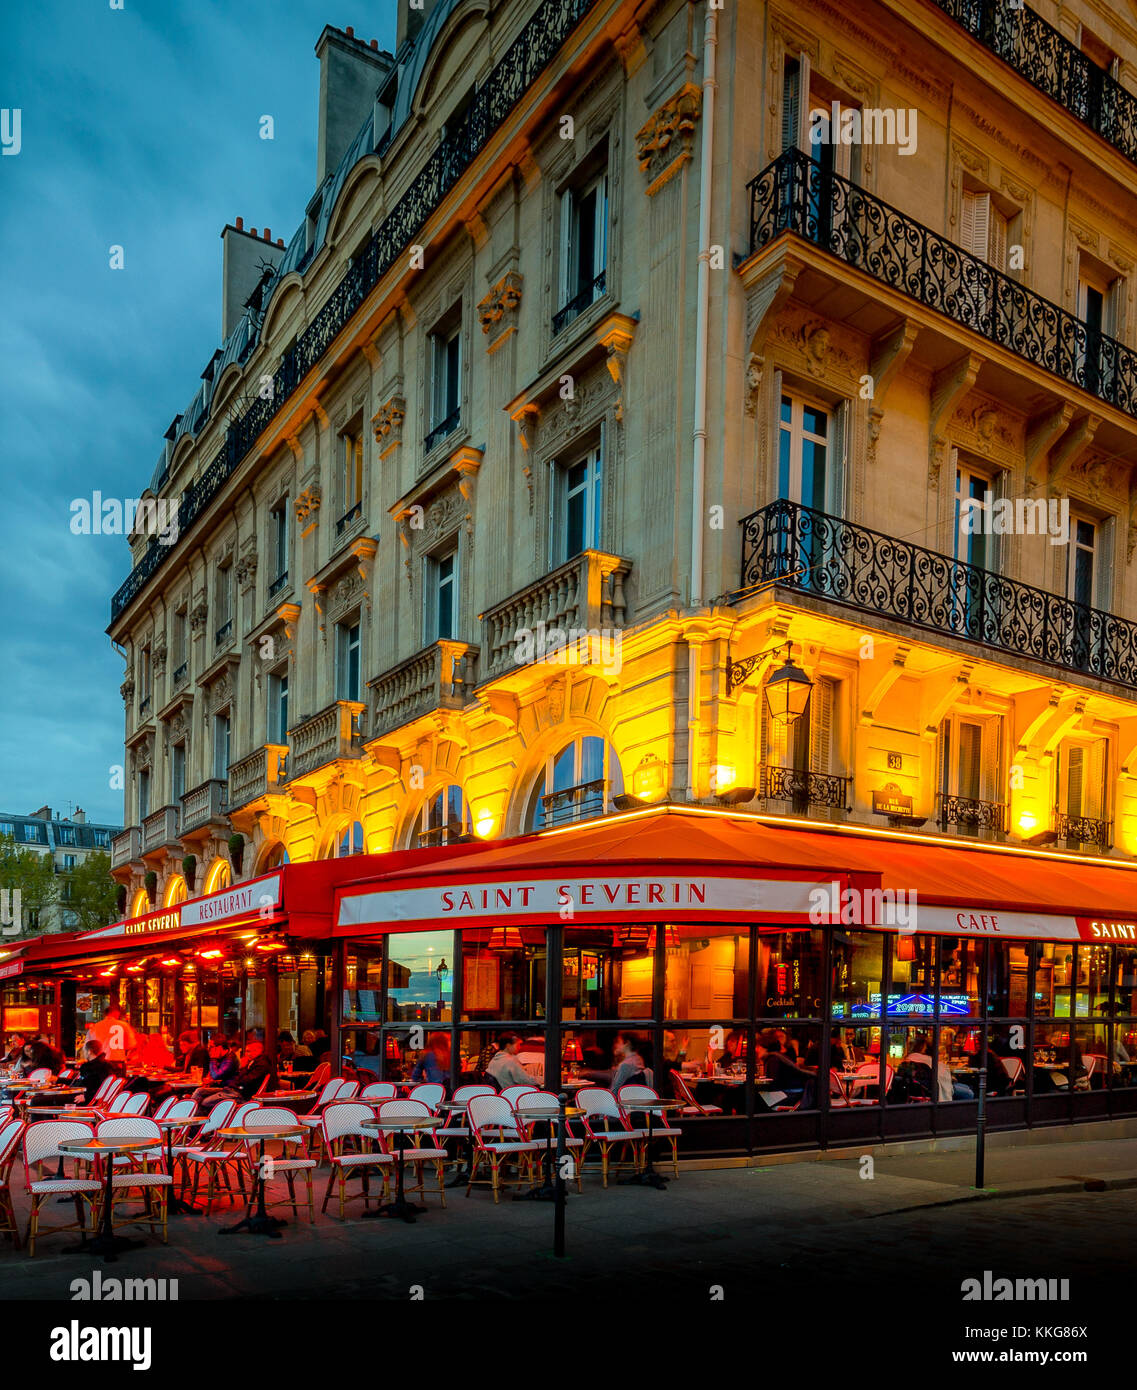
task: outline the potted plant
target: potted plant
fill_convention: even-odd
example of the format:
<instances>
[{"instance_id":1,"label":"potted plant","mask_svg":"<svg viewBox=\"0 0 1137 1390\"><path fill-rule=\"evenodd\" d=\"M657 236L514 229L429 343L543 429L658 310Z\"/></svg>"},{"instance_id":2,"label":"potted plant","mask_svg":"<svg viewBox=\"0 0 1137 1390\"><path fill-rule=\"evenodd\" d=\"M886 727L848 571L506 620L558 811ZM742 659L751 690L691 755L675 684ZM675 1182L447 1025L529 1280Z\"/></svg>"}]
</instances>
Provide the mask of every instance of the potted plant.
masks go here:
<instances>
[{"instance_id":1,"label":"potted plant","mask_svg":"<svg viewBox=\"0 0 1137 1390\"><path fill-rule=\"evenodd\" d=\"M127 889L125 885L119 884L116 891L116 909L120 920L125 916L127 900Z\"/></svg>"},{"instance_id":2,"label":"potted plant","mask_svg":"<svg viewBox=\"0 0 1137 1390\"><path fill-rule=\"evenodd\" d=\"M156 871L150 870L145 873L144 882L146 890L151 906L153 906L156 893L158 879Z\"/></svg>"},{"instance_id":3,"label":"potted plant","mask_svg":"<svg viewBox=\"0 0 1137 1390\"><path fill-rule=\"evenodd\" d=\"M181 865L183 877L187 888L187 894L192 895L195 883L197 859L195 855L189 854L183 858Z\"/></svg>"},{"instance_id":4,"label":"potted plant","mask_svg":"<svg viewBox=\"0 0 1137 1390\"><path fill-rule=\"evenodd\" d=\"M228 838L228 846L230 861L235 875L240 874L245 841L243 835L235 832Z\"/></svg>"}]
</instances>

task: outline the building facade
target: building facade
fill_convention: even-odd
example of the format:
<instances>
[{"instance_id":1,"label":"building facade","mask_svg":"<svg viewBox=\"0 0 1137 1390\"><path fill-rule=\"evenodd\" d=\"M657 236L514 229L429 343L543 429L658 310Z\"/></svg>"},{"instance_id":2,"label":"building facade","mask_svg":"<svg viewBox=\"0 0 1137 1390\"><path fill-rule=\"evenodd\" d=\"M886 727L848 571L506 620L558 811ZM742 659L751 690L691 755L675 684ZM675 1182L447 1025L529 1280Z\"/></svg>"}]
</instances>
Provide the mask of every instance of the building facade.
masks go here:
<instances>
[{"instance_id":1,"label":"building facade","mask_svg":"<svg viewBox=\"0 0 1137 1390\"><path fill-rule=\"evenodd\" d=\"M69 910L70 876L82 861L94 853L110 854L113 840L123 829L120 825L96 824L89 822L83 809L77 807L71 815L64 817L45 806L28 815L0 812L0 835L11 837L17 847L50 858L54 872L61 880L58 900L45 909L25 914L24 927L31 930L60 931L68 930L77 924L75 914Z\"/></svg>"},{"instance_id":2,"label":"building facade","mask_svg":"<svg viewBox=\"0 0 1137 1390\"><path fill-rule=\"evenodd\" d=\"M978 846L1084 869L1137 857L1137 577L1137 353L1137 20L1120 4L1009 6L989 0L699 4L610 0L430 0L404 16L395 54L329 27L321 36L318 187L288 245L236 223L224 230L224 337L189 408L172 423L132 541L134 570L113 601L110 633L126 654L127 823L112 856L134 917L287 863L516 836L666 803L722 808L791 826L864 827L903 843ZM1068 1014L1083 971L1130 972L1079 947L1050 967L1046 1016ZM772 717L765 687L789 659L811 682L808 712L792 723ZM159 535L165 504L177 505L177 526ZM1041 1009L1035 956L1029 997Z\"/></svg>"}]
</instances>

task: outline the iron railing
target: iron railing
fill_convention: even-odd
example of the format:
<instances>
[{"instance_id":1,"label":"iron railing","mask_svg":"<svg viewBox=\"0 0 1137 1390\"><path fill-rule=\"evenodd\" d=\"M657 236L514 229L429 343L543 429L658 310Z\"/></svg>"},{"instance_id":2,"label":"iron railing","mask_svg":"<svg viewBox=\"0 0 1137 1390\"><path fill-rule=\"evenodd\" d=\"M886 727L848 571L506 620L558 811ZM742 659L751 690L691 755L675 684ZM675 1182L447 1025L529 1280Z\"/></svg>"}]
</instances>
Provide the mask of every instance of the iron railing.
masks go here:
<instances>
[{"instance_id":1,"label":"iron railing","mask_svg":"<svg viewBox=\"0 0 1137 1390\"><path fill-rule=\"evenodd\" d=\"M347 269L342 279L305 331L286 349L272 379L272 390L257 393L244 413L229 425L223 445L200 476L183 493L178 506L177 533L183 537L249 453L271 420L282 410L311 368L319 361L374 288L398 260L495 133L511 115L575 27L599 0L542 0L479 89L461 118L439 143L397 203ZM111 617L113 623L142 590L176 547L163 545L156 537L112 600Z\"/></svg>"},{"instance_id":2,"label":"iron railing","mask_svg":"<svg viewBox=\"0 0 1137 1390\"><path fill-rule=\"evenodd\" d=\"M555 313L552 322L552 332L555 337L570 323L606 293L606 270L602 269L594 279L585 285Z\"/></svg>"},{"instance_id":3,"label":"iron railing","mask_svg":"<svg viewBox=\"0 0 1137 1390\"><path fill-rule=\"evenodd\" d=\"M1137 415L1137 353L1040 295L850 181L824 168L801 151L791 148L748 184L751 196L750 252L755 252L786 231L799 236L842 261L1071 384L1131 415Z\"/></svg>"},{"instance_id":4,"label":"iron railing","mask_svg":"<svg viewBox=\"0 0 1137 1390\"><path fill-rule=\"evenodd\" d=\"M822 806L840 809L850 809L852 779L837 775L764 764L760 768L759 796L767 799L790 802L796 811L805 812L811 806Z\"/></svg>"},{"instance_id":5,"label":"iron railing","mask_svg":"<svg viewBox=\"0 0 1137 1390\"><path fill-rule=\"evenodd\" d=\"M1137 623L796 503L780 499L743 519L741 591L768 580L815 597L879 615L937 633L946 634L1137 689Z\"/></svg>"},{"instance_id":6,"label":"iron railing","mask_svg":"<svg viewBox=\"0 0 1137 1390\"><path fill-rule=\"evenodd\" d=\"M1105 852L1111 847L1111 821L1085 816L1077 816L1055 811L1055 827L1059 840L1064 842L1067 848L1080 848L1084 846L1094 846Z\"/></svg>"},{"instance_id":7,"label":"iron railing","mask_svg":"<svg viewBox=\"0 0 1137 1390\"><path fill-rule=\"evenodd\" d=\"M286 585L288 581L288 571L285 570L273 580L269 586L268 592L270 598L282 590Z\"/></svg>"},{"instance_id":8,"label":"iron railing","mask_svg":"<svg viewBox=\"0 0 1137 1390\"><path fill-rule=\"evenodd\" d=\"M336 535L340 536L362 516L362 501L357 501L336 523Z\"/></svg>"},{"instance_id":9,"label":"iron railing","mask_svg":"<svg viewBox=\"0 0 1137 1390\"><path fill-rule=\"evenodd\" d=\"M1137 98L1052 25L1024 5L1017 7L1004 0L933 0L934 4L994 54L1115 147L1130 161L1137 163Z\"/></svg>"},{"instance_id":10,"label":"iron railing","mask_svg":"<svg viewBox=\"0 0 1137 1390\"><path fill-rule=\"evenodd\" d=\"M608 782L602 778L545 794L541 797L542 817L542 829L604 815L608 799Z\"/></svg>"},{"instance_id":11,"label":"iron railing","mask_svg":"<svg viewBox=\"0 0 1137 1390\"><path fill-rule=\"evenodd\" d=\"M436 424L427 434L424 441L424 454L429 454L432 449L445 438L452 434L460 426L461 412L459 407Z\"/></svg>"},{"instance_id":12,"label":"iron railing","mask_svg":"<svg viewBox=\"0 0 1137 1390\"><path fill-rule=\"evenodd\" d=\"M1006 834L1007 803L997 803L951 794L939 794L940 810L938 820L940 828L946 831L949 826L956 826L964 833L977 835L983 830L999 836Z\"/></svg>"}]
</instances>

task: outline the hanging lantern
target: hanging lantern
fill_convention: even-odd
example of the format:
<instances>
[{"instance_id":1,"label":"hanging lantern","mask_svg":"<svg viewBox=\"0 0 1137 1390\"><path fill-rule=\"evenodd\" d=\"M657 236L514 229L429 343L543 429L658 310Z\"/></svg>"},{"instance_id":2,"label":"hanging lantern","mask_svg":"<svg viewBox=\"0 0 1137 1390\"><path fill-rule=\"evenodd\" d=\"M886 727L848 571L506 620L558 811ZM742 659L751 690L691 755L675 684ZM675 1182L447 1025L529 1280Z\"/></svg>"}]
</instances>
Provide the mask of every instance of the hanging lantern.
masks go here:
<instances>
[{"instance_id":1,"label":"hanging lantern","mask_svg":"<svg viewBox=\"0 0 1137 1390\"><path fill-rule=\"evenodd\" d=\"M627 923L617 927L615 935L616 944L627 947L641 947L646 946L653 931L647 924L639 923Z\"/></svg>"},{"instance_id":2,"label":"hanging lantern","mask_svg":"<svg viewBox=\"0 0 1137 1390\"><path fill-rule=\"evenodd\" d=\"M791 653L793 644L787 642L785 663L769 676L765 684L765 694L768 711L775 725L787 728L796 722L807 710L813 686L812 682L803 670L794 664Z\"/></svg>"},{"instance_id":3,"label":"hanging lantern","mask_svg":"<svg viewBox=\"0 0 1137 1390\"><path fill-rule=\"evenodd\" d=\"M387 1061L396 1061L400 1059L401 1055L398 1037L393 1034L388 1033L386 1037L385 1046L385 1056Z\"/></svg>"},{"instance_id":4,"label":"hanging lantern","mask_svg":"<svg viewBox=\"0 0 1137 1390\"><path fill-rule=\"evenodd\" d=\"M497 927L491 931L487 949L494 951L506 951L522 949L524 944L520 929L515 927Z\"/></svg>"},{"instance_id":5,"label":"hanging lantern","mask_svg":"<svg viewBox=\"0 0 1137 1390\"><path fill-rule=\"evenodd\" d=\"M670 949L679 947L679 936L677 928L673 925L667 925L664 929L666 947ZM656 945L657 937L656 928L653 927L650 932L648 943L649 949L654 950Z\"/></svg>"}]
</instances>

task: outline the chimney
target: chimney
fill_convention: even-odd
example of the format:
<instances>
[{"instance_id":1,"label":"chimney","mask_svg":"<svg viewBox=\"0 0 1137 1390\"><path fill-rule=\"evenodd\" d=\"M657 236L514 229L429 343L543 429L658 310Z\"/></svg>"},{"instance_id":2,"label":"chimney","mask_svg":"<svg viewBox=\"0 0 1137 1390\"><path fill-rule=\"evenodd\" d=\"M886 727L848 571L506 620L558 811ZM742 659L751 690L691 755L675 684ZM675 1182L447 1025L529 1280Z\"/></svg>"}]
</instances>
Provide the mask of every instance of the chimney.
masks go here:
<instances>
[{"instance_id":1,"label":"chimney","mask_svg":"<svg viewBox=\"0 0 1137 1390\"><path fill-rule=\"evenodd\" d=\"M393 56L355 37L352 29L341 32L327 25L314 49L321 65L320 77L317 184L321 185L328 174L335 169L355 138L368 115L372 113L375 95L393 67Z\"/></svg>"},{"instance_id":2,"label":"chimney","mask_svg":"<svg viewBox=\"0 0 1137 1390\"><path fill-rule=\"evenodd\" d=\"M48 806L44 806L30 813L30 818L45 820L50 821L52 818L52 809Z\"/></svg>"},{"instance_id":3,"label":"chimney","mask_svg":"<svg viewBox=\"0 0 1137 1390\"><path fill-rule=\"evenodd\" d=\"M222 338L227 339L245 311L246 303L258 285L265 265L278 266L283 257L285 249L282 242L273 243L268 238L268 228L263 238L253 229L244 229L243 219L239 217L234 224L227 224L221 234L223 245Z\"/></svg>"},{"instance_id":4,"label":"chimney","mask_svg":"<svg viewBox=\"0 0 1137 1390\"><path fill-rule=\"evenodd\" d=\"M80 807L75 809L72 818L73 823L81 825L86 823L86 815L84 810Z\"/></svg>"}]
</instances>

